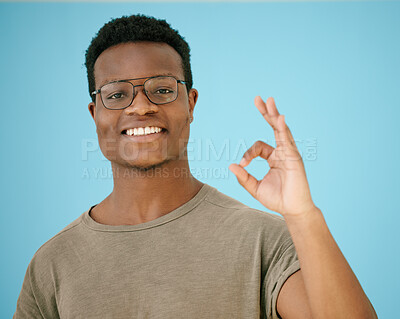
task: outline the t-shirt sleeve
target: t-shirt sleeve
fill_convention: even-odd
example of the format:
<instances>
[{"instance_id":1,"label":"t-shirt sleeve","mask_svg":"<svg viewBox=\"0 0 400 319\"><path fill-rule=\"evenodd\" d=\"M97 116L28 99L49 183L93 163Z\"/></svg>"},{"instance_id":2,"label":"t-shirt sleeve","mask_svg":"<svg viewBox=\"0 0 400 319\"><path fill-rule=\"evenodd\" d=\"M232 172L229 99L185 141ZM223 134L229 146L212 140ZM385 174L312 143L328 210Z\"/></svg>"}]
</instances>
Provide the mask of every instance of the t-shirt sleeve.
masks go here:
<instances>
[{"instance_id":1,"label":"t-shirt sleeve","mask_svg":"<svg viewBox=\"0 0 400 319\"><path fill-rule=\"evenodd\" d=\"M271 261L263 281L262 294L263 301L262 303L266 308L261 310L264 312L263 318L272 319L281 318L278 314L276 304L277 306L277 301L278 295L285 281L293 274L300 269L300 266L295 248L291 238L288 238L281 246Z\"/></svg>"},{"instance_id":2,"label":"t-shirt sleeve","mask_svg":"<svg viewBox=\"0 0 400 319\"><path fill-rule=\"evenodd\" d=\"M59 318L59 316L55 300L55 296L51 288L51 281L46 270L37 268L32 260L27 269L20 294L18 298L16 310L12 319L45 319L49 318L53 319Z\"/></svg>"},{"instance_id":3,"label":"t-shirt sleeve","mask_svg":"<svg viewBox=\"0 0 400 319\"><path fill-rule=\"evenodd\" d=\"M31 285L30 276L30 264L27 270L25 276L22 287L19 297L17 301L17 306L16 311L14 314L13 319L32 318L43 318L43 317L39 309L34 296Z\"/></svg>"}]
</instances>

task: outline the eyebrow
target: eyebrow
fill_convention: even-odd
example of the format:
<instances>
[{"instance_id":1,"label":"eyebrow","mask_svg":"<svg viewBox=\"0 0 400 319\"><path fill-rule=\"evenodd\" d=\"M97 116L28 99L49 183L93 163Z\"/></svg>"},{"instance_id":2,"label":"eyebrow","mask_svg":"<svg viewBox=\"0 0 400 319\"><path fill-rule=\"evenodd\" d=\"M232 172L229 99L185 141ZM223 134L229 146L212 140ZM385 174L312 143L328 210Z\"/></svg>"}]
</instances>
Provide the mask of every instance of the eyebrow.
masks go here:
<instances>
[{"instance_id":1,"label":"eyebrow","mask_svg":"<svg viewBox=\"0 0 400 319\"><path fill-rule=\"evenodd\" d=\"M172 76L177 78L175 75L169 72L169 73L156 74L156 75L149 76L137 78L130 78L126 79L126 78L123 79L119 78L115 78L107 79L107 81L102 82L100 86L99 84L99 88L100 88L105 85L109 83L120 81L126 81L137 80L150 78L160 76Z\"/></svg>"}]
</instances>

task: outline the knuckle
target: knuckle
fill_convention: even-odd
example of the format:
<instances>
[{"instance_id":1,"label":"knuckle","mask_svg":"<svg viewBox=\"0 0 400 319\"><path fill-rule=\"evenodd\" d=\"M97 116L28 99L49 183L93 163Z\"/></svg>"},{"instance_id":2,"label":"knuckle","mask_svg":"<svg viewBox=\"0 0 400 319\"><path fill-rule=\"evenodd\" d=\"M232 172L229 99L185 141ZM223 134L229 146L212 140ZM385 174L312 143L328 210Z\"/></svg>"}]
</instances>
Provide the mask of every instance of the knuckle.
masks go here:
<instances>
[{"instance_id":1,"label":"knuckle","mask_svg":"<svg viewBox=\"0 0 400 319\"><path fill-rule=\"evenodd\" d=\"M254 144L254 150L259 150L262 146L262 144L263 142L259 140L257 140Z\"/></svg>"}]
</instances>

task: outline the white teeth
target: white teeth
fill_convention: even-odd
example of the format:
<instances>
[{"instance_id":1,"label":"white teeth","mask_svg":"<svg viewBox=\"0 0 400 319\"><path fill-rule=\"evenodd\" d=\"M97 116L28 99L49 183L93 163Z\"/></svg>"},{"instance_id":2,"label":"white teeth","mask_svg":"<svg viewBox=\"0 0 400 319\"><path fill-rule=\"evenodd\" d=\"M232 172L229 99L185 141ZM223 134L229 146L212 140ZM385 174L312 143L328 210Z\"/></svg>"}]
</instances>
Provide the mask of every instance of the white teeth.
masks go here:
<instances>
[{"instance_id":1,"label":"white teeth","mask_svg":"<svg viewBox=\"0 0 400 319\"><path fill-rule=\"evenodd\" d=\"M154 133L158 133L162 131L162 129L158 127L138 127L140 128L127 129L126 131L126 135L131 136L137 136L146 135Z\"/></svg>"}]
</instances>

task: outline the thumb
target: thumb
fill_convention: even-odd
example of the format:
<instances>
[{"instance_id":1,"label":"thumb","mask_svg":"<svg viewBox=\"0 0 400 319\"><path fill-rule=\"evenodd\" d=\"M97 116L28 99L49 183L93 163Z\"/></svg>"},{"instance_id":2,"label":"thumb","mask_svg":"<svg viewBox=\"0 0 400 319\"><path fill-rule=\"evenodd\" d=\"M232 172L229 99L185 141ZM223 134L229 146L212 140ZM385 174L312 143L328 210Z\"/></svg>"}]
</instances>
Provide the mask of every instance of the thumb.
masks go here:
<instances>
[{"instance_id":1,"label":"thumb","mask_svg":"<svg viewBox=\"0 0 400 319\"><path fill-rule=\"evenodd\" d=\"M242 185L255 199L258 186L258 181L241 166L237 164L232 164L227 168L229 168L231 172L235 175L240 185Z\"/></svg>"}]
</instances>

